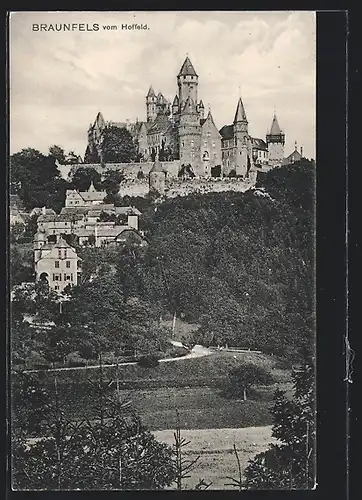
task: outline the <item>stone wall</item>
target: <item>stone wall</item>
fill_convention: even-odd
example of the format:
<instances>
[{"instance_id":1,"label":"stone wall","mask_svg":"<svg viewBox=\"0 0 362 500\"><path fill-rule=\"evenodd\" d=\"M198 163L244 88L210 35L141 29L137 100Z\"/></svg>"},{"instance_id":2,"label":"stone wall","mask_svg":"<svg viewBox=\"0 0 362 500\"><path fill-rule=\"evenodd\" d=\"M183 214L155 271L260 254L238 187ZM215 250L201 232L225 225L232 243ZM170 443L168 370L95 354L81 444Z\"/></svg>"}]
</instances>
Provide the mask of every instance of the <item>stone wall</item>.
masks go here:
<instances>
[{"instance_id":1,"label":"stone wall","mask_svg":"<svg viewBox=\"0 0 362 500\"><path fill-rule=\"evenodd\" d=\"M137 175L141 170L146 178L147 177L153 165L153 162L144 162L142 163L122 163L106 164L104 168L101 164L87 164L65 165L59 165L58 168L63 178L67 180L70 180L75 171L79 168L93 168L101 174L108 170L121 170L124 172L126 179L137 179ZM162 164L166 169L169 177L177 177L181 163L178 159L174 161L166 162L162 162Z\"/></svg>"}]
</instances>

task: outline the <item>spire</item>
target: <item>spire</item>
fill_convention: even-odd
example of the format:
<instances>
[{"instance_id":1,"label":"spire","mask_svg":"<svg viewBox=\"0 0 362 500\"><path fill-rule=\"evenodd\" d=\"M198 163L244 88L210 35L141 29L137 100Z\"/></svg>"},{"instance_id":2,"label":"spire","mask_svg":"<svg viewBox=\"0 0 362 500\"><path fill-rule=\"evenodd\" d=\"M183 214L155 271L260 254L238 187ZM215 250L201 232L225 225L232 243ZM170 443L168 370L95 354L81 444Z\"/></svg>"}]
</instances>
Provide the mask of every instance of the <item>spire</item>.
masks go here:
<instances>
[{"instance_id":1,"label":"spire","mask_svg":"<svg viewBox=\"0 0 362 500\"><path fill-rule=\"evenodd\" d=\"M278 135L282 134L282 132L279 125L275 112L274 113L274 114L270 131L270 135Z\"/></svg>"},{"instance_id":2,"label":"spire","mask_svg":"<svg viewBox=\"0 0 362 500\"><path fill-rule=\"evenodd\" d=\"M192 76L198 76L196 73L194 68L188 56L187 56L181 68L178 76L184 75L183 76L189 75Z\"/></svg>"},{"instance_id":3,"label":"spire","mask_svg":"<svg viewBox=\"0 0 362 500\"><path fill-rule=\"evenodd\" d=\"M173 101L173 105L172 103L173 106L178 106L179 102L179 98L176 94L175 97Z\"/></svg>"},{"instance_id":4,"label":"spire","mask_svg":"<svg viewBox=\"0 0 362 500\"><path fill-rule=\"evenodd\" d=\"M146 97L148 98L150 97L154 97L155 95L155 93L153 89L152 84L149 89L148 93Z\"/></svg>"},{"instance_id":5,"label":"spire","mask_svg":"<svg viewBox=\"0 0 362 500\"><path fill-rule=\"evenodd\" d=\"M243 103L241 98L239 98L236 112L235 114L234 123L245 121L247 121L246 115Z\"/></svg>"},{"instance_id":6,"label":"spire","mask_svg":"<svg viewBox=\"0 0 362 500\"><path fill-rule=\"evenodd\" d=\"M202 99L199 104L199 108L200 108L204 109L204 105Z\"/></svg>"}]
</instances>

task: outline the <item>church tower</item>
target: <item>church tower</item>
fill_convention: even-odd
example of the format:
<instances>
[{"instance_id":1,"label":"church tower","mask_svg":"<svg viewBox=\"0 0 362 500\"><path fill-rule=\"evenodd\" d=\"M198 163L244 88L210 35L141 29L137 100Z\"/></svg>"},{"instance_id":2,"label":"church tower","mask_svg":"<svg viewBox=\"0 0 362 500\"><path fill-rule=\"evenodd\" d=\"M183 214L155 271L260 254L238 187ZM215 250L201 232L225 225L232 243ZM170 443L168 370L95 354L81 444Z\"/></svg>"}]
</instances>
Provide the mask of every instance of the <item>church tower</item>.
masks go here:
<instances>
[{"instance_id":1,"label":"church tower","mask_svg":"<svg viewBox=\"0 0 362 500\"><path fill-rule=\"evenodd\" d=\"M235 147L235 170L237 176L241 175L246 176L251 168L252 156L252 147L250 138L248 132L248 122L241 96L238 102L233 124Z\"/></svg>"},{"instance_id":2,"label":"church tower","mask_svg":"<svg viewBox=\"0 0 362 500\"><path fill-rule=\"evenodd\" d=\"M189 96L195 104L197 102L198 76L188 56L184 62L177 77L177 81L179 92L179 102L182 108Z\"/></svg>"},{"instance_id":3,"label":"church tower","mask_svg":"<svg viewBox=\"0 0 362 500\"><path fill-rule=\"evenodd\" d=\"M284 153L285 135L280 127L275 112L274 114L271 127L269 132L266 136L266 140L268 147L268 152L269 164L274 166L281 165L282 161L284 158Z\"/></svg>"},{"instance_id":4,"label":"church tower","mask_svg":"<svg viewBox=\"0 0 362 500\"><path fill-rule=\"evenodd\" d=\"M151 85L148 92L146 99L147 121L148 122L153 122L155 119L157 115L157 98L155 93Z\"/></svg>"}]
</instances>

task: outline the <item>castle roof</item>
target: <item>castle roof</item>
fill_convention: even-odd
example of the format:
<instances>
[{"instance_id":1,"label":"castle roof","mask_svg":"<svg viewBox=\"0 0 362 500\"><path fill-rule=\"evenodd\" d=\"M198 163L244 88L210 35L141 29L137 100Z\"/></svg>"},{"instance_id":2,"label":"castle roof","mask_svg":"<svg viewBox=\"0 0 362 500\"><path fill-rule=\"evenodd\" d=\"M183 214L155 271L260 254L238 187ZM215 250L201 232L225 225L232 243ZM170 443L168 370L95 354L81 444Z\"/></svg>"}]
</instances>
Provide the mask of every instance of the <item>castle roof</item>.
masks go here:
<instances>
[{"instance_id":1,"label":"castle roof","mask_svg":"<svg viewBox=\"0 0 362 500\"><path fill-rule=\"evenodd\" d=\"M188 56L187 56L181 68L178 76L184 75L183 76L189 75L192 76L198 76L196 73L194 68Z\"/></svg>"},{"instance_id":2,"label":"castle roof","mask_svg":"<svg viewBox=\"0 0 362 500\"><path fill-rule=\"evenodd\" d=\"M155 95L155 93L153 89L152 84L149 89L148 93L146 97L154 97Z\"/></svg>"},{"instance_id":3,"label":"castle roof","mask_svg":"<svg viewBox=\"0 0 362 500\"><path fill-rule=\"evenodd\" d=\"M243 103L241 98L239 98L235 115L234 122L234 123L243 121L247 121L246 115Z\"/></svg>"},{"instance_id":4,"label":"castle roof","mask_svg":"<svg viewBox=\"0 0 362 500\"><path fill-rule=\"evenodd\" d=\"M168 127L170 122L167 116L161 113L159 113L154 121L152 126L149 130L149 133L161 133L167 130Z\"/></svg>"},{"instance_id":5,"label":"castle roof","mask_svg":"<svg viewBox=\"0 0 362 500\"><path fill-rule=\"evenodd\" d=\"M251 138L253 148L261 150L268 151L268 147L266 143L263 139L257 138Z\"/></svg>"},{"instance_id":6,"label":"castle roof","mask_svg":"<svg viewBox=\"0 0 362 500\"><path fill-rule=\"evenodd\" d=\"M101 112L98 112L93 126L97 126L96 125L100 128L101 128L105 125L105 121L103 116Z\"/></svg>"},{"instance_id":7,"label":"castle roof","mask_svg":"<svg viewBox=\"0 0 362 500\"><path fill-rule=\"evenodd\" d=\"M173 101L173 106L178 105L179 103L179 99L178 95L175 95L175 97Z\"/></svg>"},{"instance_id":8,"label":"castle roof","mask_svg":"<svg viewBox=\"0 0 362 500\"><path fill-rule=\"evenodd\" d=\"M219 131L220 135L221 133L222 139L228 140L226 139L232 139L234 136L234 129L233 125L224 125Z\"/></svg>"},{"instance_id":9,"label":"castle roof","mask_svg":"<svg viewBox=\"0 0 362 500\"><path fill-rule=\"evenodd\" d=\"M199 107L204 109L204 105L202 100L200 100Z\"/></svg>"},{"instance_id":10,"label":"castle roof","mask_svg":"<svg viewBox=\"0 0 362 500\"><path fill-rule=\"evenodd\" d=\"M270 135L278 135L282 134L282 130L281 130L277 119L276 114L274 114L270 131Z\"/></svg>"}]
</instances>

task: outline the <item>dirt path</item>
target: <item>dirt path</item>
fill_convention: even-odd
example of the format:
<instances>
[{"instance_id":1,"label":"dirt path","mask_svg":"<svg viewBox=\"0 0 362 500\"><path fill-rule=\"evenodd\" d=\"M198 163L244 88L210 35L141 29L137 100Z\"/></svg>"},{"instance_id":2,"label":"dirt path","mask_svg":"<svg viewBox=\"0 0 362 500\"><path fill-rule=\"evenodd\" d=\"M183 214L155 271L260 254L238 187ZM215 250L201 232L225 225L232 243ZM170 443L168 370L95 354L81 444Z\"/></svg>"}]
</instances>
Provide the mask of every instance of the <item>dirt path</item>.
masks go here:
<instances>
[{"instance_id":1,"label":"dirt path","mask_svg":"<svg viewBox=\"0 0 362 500\"><path fill-rule=\"evenodd\" d=\"M205 356L213 354L214 352L200 345L196 345L191 351L190 353L184 356L172 358L160 359L159 362L165 362L182 361L182 360ZM100 365L88 365L90 366L72 367L67 367L47 369L35 370L24 370L23 373L27 373L50 372L55 372L68 371L81 370L96 369L100 368ZM127 362L125 363L119 363L118 367L119 366L136 365L139 363L137 362ZM116 367L118 364L114 363L112 364L103 364L101 368Z\"/></svg>"}]
</instances>

